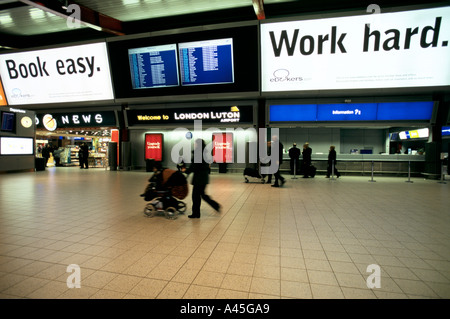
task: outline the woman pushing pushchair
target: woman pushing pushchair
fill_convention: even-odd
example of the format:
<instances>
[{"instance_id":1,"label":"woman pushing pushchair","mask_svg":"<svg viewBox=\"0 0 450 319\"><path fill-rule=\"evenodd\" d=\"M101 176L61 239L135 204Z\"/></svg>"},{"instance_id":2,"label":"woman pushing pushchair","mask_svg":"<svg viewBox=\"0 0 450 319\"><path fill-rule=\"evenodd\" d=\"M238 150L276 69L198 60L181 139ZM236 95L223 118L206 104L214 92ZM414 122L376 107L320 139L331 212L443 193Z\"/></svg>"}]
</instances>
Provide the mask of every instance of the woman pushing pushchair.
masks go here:
<instances>
[{"instance_id":1,"label":"woman pushing pushchair","mask_svg":"<svg viewBox=\"0 0 450 319\"><path fill-rule=\"evenodd\" d=\"M181 172L165 168L162 167L160 162L155 162L153 169L153 174L149 180L149 183L141 197L144 197L144 201L149 201L144 210L144 212L147 216L152 217L158 212L163 212L168 219L176 219L179 213L184 213L186 209L186 205L182 200L188 195L188 186L186 177Z\"/></svg>"}]
</instances>

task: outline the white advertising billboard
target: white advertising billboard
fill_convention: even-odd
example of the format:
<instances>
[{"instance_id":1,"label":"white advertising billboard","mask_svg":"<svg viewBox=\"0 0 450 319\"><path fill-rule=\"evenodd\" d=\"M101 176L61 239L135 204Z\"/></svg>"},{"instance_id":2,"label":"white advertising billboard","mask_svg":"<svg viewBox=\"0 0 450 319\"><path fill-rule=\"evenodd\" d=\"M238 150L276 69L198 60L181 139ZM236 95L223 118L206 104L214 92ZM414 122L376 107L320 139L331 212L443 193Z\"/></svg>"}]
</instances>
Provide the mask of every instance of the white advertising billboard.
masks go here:
<instances>
[{"instance_id":1,"label":"white advertising billboard","mask_svg":"<svg viewBox=\"0 0 450 319\"><path fill-rule=\"evenodd\" d=\"M60 48L4 54L0 55L0 72L9 105L16 105L39 104L73 102L87 101L110 100L114 98L113 93L106 44L102 43L94 43Z\"/></svg>"},{"instance_id":2,"label":"white advertising billboard","mask_svg":"<svg viewBox=\"0 0 450 319\"><path fill-rule=\"evenodd\" d=\"M437 8L391 13L381 13L356 16L310 20L269 23L261 23L261 80L263 92L318 90L415 87L450 86L450 7Z\"/></svg>"}]
</instances>

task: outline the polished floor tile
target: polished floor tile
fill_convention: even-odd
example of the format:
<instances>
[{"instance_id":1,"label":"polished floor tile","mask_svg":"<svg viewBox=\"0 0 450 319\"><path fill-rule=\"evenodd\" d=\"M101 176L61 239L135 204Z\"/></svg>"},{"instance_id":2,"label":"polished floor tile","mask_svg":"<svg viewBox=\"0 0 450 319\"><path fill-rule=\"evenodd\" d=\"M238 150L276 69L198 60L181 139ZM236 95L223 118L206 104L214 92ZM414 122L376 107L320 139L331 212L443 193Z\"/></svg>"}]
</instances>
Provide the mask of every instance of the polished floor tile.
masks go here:
<instances>
[{"instance_id":1,"label":"polished floor tile","mask_svg":"<svg viewBox=\"0 0 450 319\"><path fill-rule=\"evenodd\" d=\"M220 215L203 201L200 219L189 219L191 200L189 196L184 201L189 209L173 221L160 214L150 218L143 213L146 202L139 196L145 189L149 174L142 171L112 171L101 169L51 168L41 172L0 174L0 298L65 299L260 299L385 299L450 298L450 254L449 183L441 184L436 181L414 178L410 184L403 177L376 177L374 184L365 176L345 176L337 180L325 179L323 175L312 179L293 179L286 174L287 182L283 187L275 189L266 184L244 182L242 173L212 174L206 192L224 206ZM80 288L70 288L69 280L80 281ZM70 269L69 265L79 266L79 276ZM367 285L378 281L380 287Z\"/></svg>"}]
</instances>

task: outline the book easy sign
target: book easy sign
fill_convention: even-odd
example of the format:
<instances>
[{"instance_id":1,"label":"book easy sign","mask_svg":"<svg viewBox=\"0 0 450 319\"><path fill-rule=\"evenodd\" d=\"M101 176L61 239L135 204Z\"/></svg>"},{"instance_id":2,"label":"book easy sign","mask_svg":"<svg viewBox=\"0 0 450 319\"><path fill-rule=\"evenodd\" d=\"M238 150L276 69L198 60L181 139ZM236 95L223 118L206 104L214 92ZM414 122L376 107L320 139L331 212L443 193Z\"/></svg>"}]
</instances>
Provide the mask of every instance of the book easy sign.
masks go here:
<instances>
[{"instance_id":1,"label":"book easy sign","mask_svg":"<svg viewBox=\"0 0 450 319\"><path fill-rule=\"evenodd\" d=\"M35 51L12 53L0 55L0 71L6 96L10 105L74 102L87 101L110 100L114 98L112 89L106 43L95 43L83 45Z\"/></svg>"},{"instance_id":2,"label":"book easy sign","mask_svg":"<svg viewBox=\"0 0 450 319\"><path fill-rule=\"evenodd\" d=\"M450 85L450 7L391 13L384 13L381 7L381 14L365 14L357 16L311 20L293 21L261 24L262 91L268 92L283 91L319 90L414 87L445 86Z\"/></svg>"},{"instance_id":3,"label":"book easy sign","mask_svg":"<svg viewBox=\"0 0 450 319\"><path fill-rule=\"evenodd\" d=\"M145 134L145 159L152 159L156 161L162 161L163 138L163 134Z\"/></svg>"}]
</instances>

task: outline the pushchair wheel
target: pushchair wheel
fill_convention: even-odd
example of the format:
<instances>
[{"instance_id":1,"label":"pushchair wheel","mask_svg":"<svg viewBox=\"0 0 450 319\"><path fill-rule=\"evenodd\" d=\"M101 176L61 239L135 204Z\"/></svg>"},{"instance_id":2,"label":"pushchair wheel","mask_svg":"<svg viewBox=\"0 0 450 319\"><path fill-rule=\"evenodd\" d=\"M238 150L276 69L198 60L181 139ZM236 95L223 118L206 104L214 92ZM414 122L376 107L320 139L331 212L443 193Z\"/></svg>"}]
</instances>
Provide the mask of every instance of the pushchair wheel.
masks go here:
<instances>
[{"instance_id":1,"label":"pushchair wheel","mask_svg":"<svg viewBox=\"0 0 450 319\"><path fill-rule=\"evenodd\" d=\"M245 178L245 183L249 183L249 179L247 178Z\"/></svg>"},{"instance_id":2,"label":"pushchair wheel","mask_svg":"<svg viewBox=\"0 0 450 319\"><path fill-rule=\"evenodd\" d=\"M171 219L176 219L178 214L177 209L176 209L173 207L169 207L165 209L164 213L166 217L166 218Z\"/></svg>"},{"instance_id":3,"label":"pushchair wheel","mask_svg":"<svg viewBox=\"0 0 450 319\"><path fill-rule=\"evenodd\" d=\"M184 202L180 201L178 201L178 212L180 213L184 213L186 210L186 204Z\"/></svg>"},{"instance_id":4,"label":"pushchair wheel","mask_svg":"<svg viewBox=\"0 0 450 319\"><path fill-rule=\"evenodd\" d=\"M144 209L144 214L149 217L153 217L154 216L156 212L156 208L155 207L153 204L149 203L149 205L148 203Z\"/></svg>"}]
</instances>

